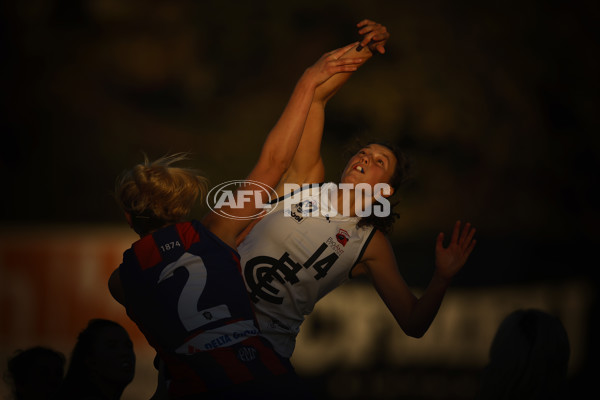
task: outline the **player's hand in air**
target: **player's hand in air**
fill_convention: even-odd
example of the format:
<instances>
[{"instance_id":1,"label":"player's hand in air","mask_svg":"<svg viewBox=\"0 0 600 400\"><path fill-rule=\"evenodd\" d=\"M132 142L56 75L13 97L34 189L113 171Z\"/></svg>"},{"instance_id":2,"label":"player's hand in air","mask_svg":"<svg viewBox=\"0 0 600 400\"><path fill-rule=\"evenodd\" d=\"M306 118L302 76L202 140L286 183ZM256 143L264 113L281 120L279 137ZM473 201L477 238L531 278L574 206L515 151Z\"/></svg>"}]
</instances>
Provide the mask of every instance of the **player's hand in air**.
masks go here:
<instances>
[{"instance_id":1,"label":"player's hand in air","mask_svg":"<svg viewBox=\"0 0 600 400\"><path fill-rule=\"evenodd\" d=\"M385 54L385 45L390 36L390 35L385 26L370 20L365 19L356 24L359 29L358 33L364 36L360 42L360 47L368 47L373 52L377 51L381 54Z\"/></svg>"},{"instance_id":2,"label":"player's hand in air","mask_svg":"<svg viewBox=\"0 0 600 400\"><path fill-rule=\"evenodd\" d=\"M436 272L444 279L449 280L464 266L477 241L473 239L475 232L475 228L471 227L471 224L467 222L461 231L461 222L457 221L455 224L448 248L443 246L444 234L443 232L439 234L436 241L435 254L435 262Z\"/></svg>"},{"instance_id":3,"label":"player's hand in air","mask_svg":"<svg viewBox=\"0 0 600 400\"><path fill-rule=\"evenodd\" d=\"M342 58L340 57L358 44L356 42L343 47L326 53L322 56L310 67L304 72L314 83L317 86L329 79L332 76L338 73L345 72L352 72L357 70L360 65L364 62L364 59L359 57L348 57Z\"/></svg>"}]
</instances>

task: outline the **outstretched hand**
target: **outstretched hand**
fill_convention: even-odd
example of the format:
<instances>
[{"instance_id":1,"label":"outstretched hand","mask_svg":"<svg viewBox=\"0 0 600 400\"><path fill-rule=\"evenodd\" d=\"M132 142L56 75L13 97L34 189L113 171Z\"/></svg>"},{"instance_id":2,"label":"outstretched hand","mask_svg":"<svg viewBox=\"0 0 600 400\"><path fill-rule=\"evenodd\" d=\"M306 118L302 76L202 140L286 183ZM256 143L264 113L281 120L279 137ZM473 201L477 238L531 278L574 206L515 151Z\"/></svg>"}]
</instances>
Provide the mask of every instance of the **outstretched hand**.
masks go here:
<instances>
[{"instance_id":1,"label":"outstretched hand","mask_svg":"<svg viewBox=\"0 0 600 400\"><path fill-rule=\"evenodd\" d=\"M358 44L356 42L343 47L326 53L317 60L317 62L307 69L306 73L311 79L313 83L317 86L321 84L337 73L348 72L353 72L357 70L360 65L364 62L364 59L360 57L348 57L342 58L340 57Z\"/></svg>"},{"instance_id":2,"label":"outstretched hand","mask_svg":"<svg viewBox=\"0 0 600 400\"><path fill-rule=\"evenodd\" d=\"M385 45L390 36L385 26L370 20L364 19L356 25L359 29L358 33L365 36L363 38L360 42L360 47L368 47L372 52L376 51L381 54L385 54Z\"/></svg>"},{"instance_id":3,"label":"outstretched hand","mask_svg":"<svg viewBox=\"0 0 600 400\"><path fill-rule=\"evenodd\" d=\"M443 232L439 234L436 241L435 254L435 261L436 271L442 277L449 280L464 266L477 241L473 239L475 232L475 228L472 228L470 223L466 223L461 232L461 221L456 221L448 247L444 248L443 244L444 236Z\"/></svg>"},{"instance_id":4,"label":"outstretched hand","mask_svg":"<svg viewBox=\"0 0 600 400\"><path fill-rule=\"evenodd\" d=\"M356 65L354 69L348 68L346 72L352 72L374 55L372 54L376 51L382 54L385 52L385 45L390 36L385 26L370 20L366 19L358 23L359 33L364 36L361 41L335 51L335 56L340 60L350 59L359 60L355 57L360 57L361 62ZM350 77L352 73L338 74L334 77L325 81L318 87L314 97L315 103L324 105L328 102Z\"/></svg>"}]
</instances>

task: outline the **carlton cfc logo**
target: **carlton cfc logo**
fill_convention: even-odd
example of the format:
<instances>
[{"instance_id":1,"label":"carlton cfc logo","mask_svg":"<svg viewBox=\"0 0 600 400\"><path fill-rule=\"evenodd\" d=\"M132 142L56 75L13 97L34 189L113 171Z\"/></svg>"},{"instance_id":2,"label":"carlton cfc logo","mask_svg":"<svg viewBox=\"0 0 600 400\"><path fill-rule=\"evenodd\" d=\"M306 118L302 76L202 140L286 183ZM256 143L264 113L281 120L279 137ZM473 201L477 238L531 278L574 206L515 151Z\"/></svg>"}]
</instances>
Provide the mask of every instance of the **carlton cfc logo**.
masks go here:
<instances>
[{"instance_id":1,"label":"carlton cfc logo","mask_svg":"<svg viewBox=\"0 0 600 400\"><path fill-rule=\"evenodd\" d=\"M349 239L349 235L348 232L343 229L340 229L336 235L336 238L339 243L343 245L341 246L345 246Z\"/></svg>"}]
</instances>

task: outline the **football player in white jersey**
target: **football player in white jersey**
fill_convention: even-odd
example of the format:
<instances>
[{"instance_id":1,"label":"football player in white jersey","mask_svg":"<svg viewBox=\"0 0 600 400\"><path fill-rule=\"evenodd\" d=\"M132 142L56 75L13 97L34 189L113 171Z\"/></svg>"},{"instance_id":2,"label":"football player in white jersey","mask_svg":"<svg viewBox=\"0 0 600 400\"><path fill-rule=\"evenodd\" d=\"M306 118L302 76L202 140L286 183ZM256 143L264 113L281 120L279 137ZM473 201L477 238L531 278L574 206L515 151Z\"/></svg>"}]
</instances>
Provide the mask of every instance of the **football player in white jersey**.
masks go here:
<instances>
[{"instance_id":1,"label":"football player in white jersey","mask_svg":"<svg viewBox=\"0 0 600 400\"><path fill-rule=\"evenodd\" d=\"M455 223L447 248L443 245L444 234L440 233L435 242L435 271L424 293L418 298L412 293L399 271L392 246L384 233L394 219L392 214L379 221L356 217L353 204L345 204L350 211L345 220L338 220L320 215L311 218L310 224L302 216L292 220L289 212L270 213L253 227L241 241L239 248L247 286L254 301L262 331L282 355L290 357L300 325L315 303L331 289L332 284L341 284L345 273L353 277L368 276L399 325L408 336L422 337L434 319L452 279L463 266L475 246L475 230L468 222L461 227L460 220ZM349 78L349 73L336 75L319 87L313 99L300 143L291 165L276 188L277 193L283 196L286 183L299 185L323 183L325 175L320 150L324 123L325 107L328 101ZM391 189L385 196L392 195L403 178L406 163L403 157L392 148L381 144L373 143L363 148L352 157L343 171L341 184L390 184ZM357 24L363 37L358 49L365 47L372 52L384 53L389 35L386 28L370 20L365 20ZM343 260L339 253L347 247L346 241L351 233L344 225L351 221L358 236L362 231L361 226L371 230L367 237L360 240L352 251L354 255ZM349 197L338 191L338 210L346 201L353 202L356 198L353 191ZM327 274L337 274L337 280L323 285ZM319 271L311 277L306 271L319 265ZM278 232L275 238L268 235L273 231ZM340 224L331 230L332 223Z\"/></svg>"}]
</instances>

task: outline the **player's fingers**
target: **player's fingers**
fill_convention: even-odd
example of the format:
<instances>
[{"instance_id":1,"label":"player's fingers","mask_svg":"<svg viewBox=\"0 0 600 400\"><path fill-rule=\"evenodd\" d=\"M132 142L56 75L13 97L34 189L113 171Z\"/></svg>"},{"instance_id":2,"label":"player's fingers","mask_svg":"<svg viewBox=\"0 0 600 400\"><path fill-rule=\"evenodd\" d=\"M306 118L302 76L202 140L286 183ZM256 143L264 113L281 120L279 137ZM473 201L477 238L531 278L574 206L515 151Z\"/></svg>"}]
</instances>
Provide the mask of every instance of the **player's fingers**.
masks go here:
<instances>
[{"instance_id":1,"label":"player's fingers","mask_svg":"<svg viewBox=\"0 0 600 400\"><path fill-rule=\"evenodd\" d=\"M451 244L456 244L459 236L460 227L461 223L459 219L455 224L453 230L451 238Z\"/></svg>"},{"instance_id":2,"label":"player's fingers","mask_svg":"<svg viewBox=\"0 0 600 400\"><path fill-rule=\"evenodd\" d=\"M343 47L333 50L328 53L326 53L328 57L332 58L337 59L347 52L359 43L360 42L354 42L352 43L347 45Z\"/></svg>"},{"instance_id":3,"label":"player's fingers","mask_svg":"<svg viewBox=\"0 0 600 400\"><path fill-rule=\"evenodd\" d=\"M442 232L440 232L437 237L436 242L436 250L442 250L443 248L444 233Z\"/></svg>"},{"instance_id":4,"label":"player's fingers","mask_svg":"<svg viewBox=\"0 0 600 400\"><path fill-rule=\"evenodd\" d=\"M464 243L469 233L471 225L469 222L466 222L461 231L460 234L458 241L460 243Z\"/></svg>"},{"instance_id":5,"label":"player's fingers","mask_svg":"<svg viewBox=\"0 0 600 400\"><path fill-rule=\"evenodd\" d=\"M465 239L464 245L470 245L470 244L473 240L473 238L476 232L476 230L475 228L471 228L469 232Z\"/></svg>"},{"instance_id":6,"label":"player's fingers","mask_svg":"<svg viewBox=\"0 0 600 400\"><path fill-rule=\"evenodd\" d=\"M465 260L469 257L473 250L476 244L476 240L472 240L465 252L464 254Z\"/></svg>"},{"instance_id":7,"label":"player's fingers","mask_svg":"<svg viewBox=\"0 0 600 400\"><path fill-rule=\"evenodd\" d=\"M359 28L369 24L374 24L375 22L371 20L367 19L364 19L359 22L358 22L356 26L359 27Z\"/></svg>"}]
</instances>

